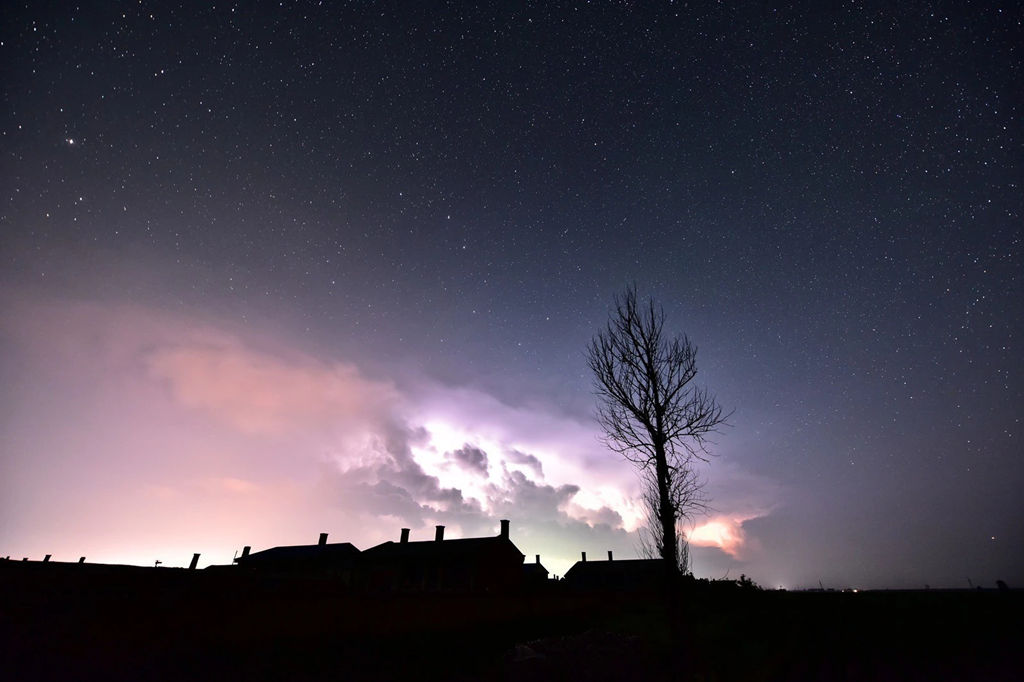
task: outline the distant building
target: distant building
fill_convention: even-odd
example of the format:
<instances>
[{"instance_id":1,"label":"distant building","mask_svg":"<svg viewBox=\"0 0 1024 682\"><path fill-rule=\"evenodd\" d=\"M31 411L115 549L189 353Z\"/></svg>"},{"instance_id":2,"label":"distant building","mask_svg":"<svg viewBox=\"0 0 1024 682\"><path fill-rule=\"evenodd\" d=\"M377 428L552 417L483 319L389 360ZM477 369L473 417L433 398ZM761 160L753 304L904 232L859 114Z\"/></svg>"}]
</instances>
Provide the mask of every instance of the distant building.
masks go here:
<instances>
[{"instance_id":1,"label":"distant building","mask_svg":"<svg viewBox=\"0 0 1024 682\"><path fill-rule=\"evenodd\" d=\"M244 549L242 555L233 560L242 568L260 572L317 575L334 575L340 577L348 585L351 581L360 552L351 542L327 544L327 534L322 532L318 543L314 545L280 546L254 553L249 553L249 546Z\"/></svg>"},{"instance_id":2,"label":"distant building","mask_svg":"<svg viewBox=\"0 0 1024 682\"><path fill-rule=\"evenodd\" d=\"M518 587L523 581L523 555L509 538L509 521L502 519L500 535L490 537L444 540L444 526L437 526L434 541L409 542L409 529L402 529L399 542L386 542L362 552L359 561L359 580L364 588L372 591L500 591Z\"/></svg>"},{"instance_id":3,"label":"distant building","mask_svg":"<svg viewBox=\"0 0 1024 682\"><path fill-rule=\"evenodd\" d=\"M665 583L669 575L663 559L645 559L613 560L612 552L608 551L608 561L587 561L586 552L582 553L582 560L575 563L565 574L564 580L573 587L587 589L622 590L649 589Z\"/></svg>"},{"instance_id":4,"label":"distant building","mask_svg":"<svg viewBox=\"0 0 1024 682\"><path fill-rule=\"evenodd\" d=\"M540 555L536 555L534 563L529 563L523 564L522 570L524 584L529 585L543 584L548 579L549 571L540 563Z\"/></svg>"}]
</instances>

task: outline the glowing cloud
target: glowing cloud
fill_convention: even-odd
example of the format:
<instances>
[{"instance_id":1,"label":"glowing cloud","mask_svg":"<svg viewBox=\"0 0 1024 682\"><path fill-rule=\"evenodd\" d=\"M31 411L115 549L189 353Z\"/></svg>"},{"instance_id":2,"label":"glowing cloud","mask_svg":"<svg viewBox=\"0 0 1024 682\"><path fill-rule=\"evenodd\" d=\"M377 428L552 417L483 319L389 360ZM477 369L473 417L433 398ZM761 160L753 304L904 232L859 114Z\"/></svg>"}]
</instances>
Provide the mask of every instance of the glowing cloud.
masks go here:
<instances>
[{"instance_id":1,"label":"glowing cloud","mask_svg":"<svg viewBox=\"0 0 1024 682\"><path fill-rule=\"evenodd\" d=\"M208 411L247 434L275 434L323 424L329 421L367 421L380 411L381 407L395 401L398 395L389 384L364 379L354 366L340 363L324 363L308 358L297 358L290 362L245 348L238 344L224 343L217 345L175 347L158 350L148 359L152 376L168 381L176 399L184 406Z\"/></svg>"},{"instance_id":2,"label":"glowing cloud","mask_svg":"<svg viewBox=\"0 0 1024 682\"><path fill-rule=\"evenodd\" d=\"M706 522L695 526L687 535L687 539L692 545L706 547L715 547L736 558L740 558L749 549L746 536L743 529L743 523L760 515L749 515L717 516Z\"/></svg>"}]
</instances>

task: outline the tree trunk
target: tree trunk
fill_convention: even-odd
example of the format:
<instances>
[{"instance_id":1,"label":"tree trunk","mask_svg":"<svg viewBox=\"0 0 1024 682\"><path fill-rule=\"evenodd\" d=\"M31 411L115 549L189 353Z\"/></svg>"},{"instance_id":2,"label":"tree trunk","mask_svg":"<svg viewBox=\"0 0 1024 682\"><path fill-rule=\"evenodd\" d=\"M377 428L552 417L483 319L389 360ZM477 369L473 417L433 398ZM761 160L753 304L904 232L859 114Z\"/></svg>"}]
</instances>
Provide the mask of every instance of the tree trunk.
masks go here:
<instances>
[{"instance_id":1,"label":"tree trunk","mask_svg":"<svg viewBox=\"0 0 1024 682\"><path fill-rule=\"evenodd\" d=\"M675 512L670 497L669 470L663 444L659 443L655 444L656 471L659 499L659 510L658 517L661 523L662 541L662 556L671 574L678 570L677 561L677 548L675 528L676 523Z\"/></svg>"}]
</instances>

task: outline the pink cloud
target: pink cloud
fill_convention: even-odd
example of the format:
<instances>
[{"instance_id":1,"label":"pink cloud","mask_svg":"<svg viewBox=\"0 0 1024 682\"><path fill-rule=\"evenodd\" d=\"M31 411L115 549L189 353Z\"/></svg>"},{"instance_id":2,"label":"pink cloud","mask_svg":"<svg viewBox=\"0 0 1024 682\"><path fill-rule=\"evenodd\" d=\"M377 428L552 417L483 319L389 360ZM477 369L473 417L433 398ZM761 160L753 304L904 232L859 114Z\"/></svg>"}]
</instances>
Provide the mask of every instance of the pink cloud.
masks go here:
<instances>
[{"instance_id":1,"label":"pink cloud","mask_svg":"<svg viewBox=\"0 0 1024 682\"><path fill-rule=\"evenodd\" d=\"M331 424L376 421L381 412L397 401L398 394L391 384L367 379L354 366L342 363L328 363L305 357L288 360L254 351L235 343L222 343L217 345L190 345L160 349L150 355L148 365L152 376L168 383L175 399L186 407L204 410L246 434L256 435L279 434Z\"/></svg>"},{"instance_id":2,"label":"pink cloud","mask_svg":"<svg viewBox=\"0 0 1024 682\"><path fill-rule=\"evenodd\" d=\"M212 477L203 480L202 484L213 492L224 492L237 495L254 494L259 494L262 490L262 486L252 481L240 478L232 477Z\"/></svg>"}]
</instances>

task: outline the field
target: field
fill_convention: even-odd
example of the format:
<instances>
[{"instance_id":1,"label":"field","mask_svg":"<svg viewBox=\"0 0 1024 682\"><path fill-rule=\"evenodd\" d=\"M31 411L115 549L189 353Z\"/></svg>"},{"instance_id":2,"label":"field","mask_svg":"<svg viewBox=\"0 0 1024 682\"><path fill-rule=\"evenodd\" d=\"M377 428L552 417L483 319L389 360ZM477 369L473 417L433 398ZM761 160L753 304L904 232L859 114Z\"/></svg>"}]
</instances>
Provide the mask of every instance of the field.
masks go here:
<instances>
[{"instance_id":1,"label":"field","mask_svg":"<svg viewBox=\"0 0 1024 682\"><path fill-rule=\"evenodd\" d=\"M325 579L245 579L237 573L86 565L0 562L0 658L6 679L149 679L342 680L346 679L651 680L1019 680L1024 670L1022 611L1024 596L1020 591L778 592L702 584L684 585L668 597L656 592L582 592L559 583L511 594L354 594Z\"/></svg>"}]
</instances>

